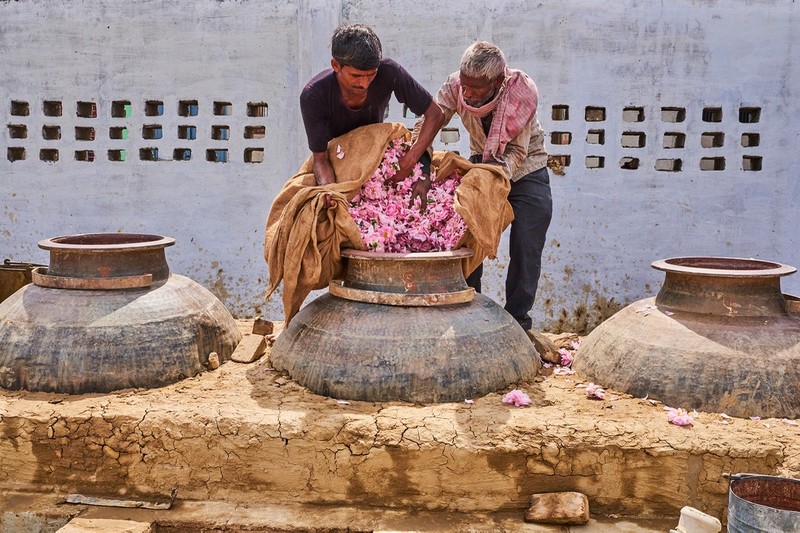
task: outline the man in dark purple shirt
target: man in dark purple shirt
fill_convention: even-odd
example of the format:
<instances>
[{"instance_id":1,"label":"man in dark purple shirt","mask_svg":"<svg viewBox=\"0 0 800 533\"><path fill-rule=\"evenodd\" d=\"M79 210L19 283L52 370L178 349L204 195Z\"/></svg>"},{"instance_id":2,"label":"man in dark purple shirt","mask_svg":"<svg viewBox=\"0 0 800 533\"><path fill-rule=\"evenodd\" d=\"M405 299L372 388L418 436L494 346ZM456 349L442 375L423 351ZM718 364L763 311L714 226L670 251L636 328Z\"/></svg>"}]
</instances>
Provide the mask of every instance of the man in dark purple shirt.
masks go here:
<instances>
[{"instance_id":1,"label":"man in dark purple shirt","mask_svg":"<svg viewBox=\"0 0 800 533\"><path fill-rule=\"evenodd\" d=\"M409 175L415 165L426 152L443 123L444 115L429 93L411 77L405 69L393 60L382 58L381 42L367 25L356 24L337 28L332 36L331 49L332 53L331 70L324 70L307 83L300 96L301 110L310 149L313 154L313 171L318 185L336 182L332 166L326 153L329 140L362 126L382 122L392 93L414 113L425 117L423 128L415 142L399 163L400 168L394 179L400 180Z\"/></svg>"}]
</instances>

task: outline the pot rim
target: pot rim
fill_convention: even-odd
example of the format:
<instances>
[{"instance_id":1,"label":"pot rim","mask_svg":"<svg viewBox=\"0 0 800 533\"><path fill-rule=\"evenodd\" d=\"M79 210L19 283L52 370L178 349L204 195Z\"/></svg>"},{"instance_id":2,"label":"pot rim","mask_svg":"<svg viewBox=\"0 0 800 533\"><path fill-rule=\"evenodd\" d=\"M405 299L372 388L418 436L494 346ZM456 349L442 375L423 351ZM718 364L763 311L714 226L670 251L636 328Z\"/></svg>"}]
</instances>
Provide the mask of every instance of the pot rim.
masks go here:
<instances>
[{"instance_id":1,"label":"pot rim","mask_svg":"<svg viewBox=\"0 0 800 533\"><path fill-rule=\"evenodd\" d=\"M91 251L101 252L106 251L149 250L162 248L174 245L176 239L160 235L132 233L86 233L82 234L66 235L41 240L37 243L39 247L46 250L61 251L74 251L78 252ZM103 238L113 242L102 242Z\"/></svg>"},{"instance_id":2,"label":"pot rim","mask_svg":"<svg viewBox=\"0 0 800 533\"><path fill-rule=\"evenodd\" d=\"M387 260L396 261L400 260L411 261L418 261L422 260L427 261L439 259L460 259L472 256L474 253L471 249L463 247L455 250L438 252L412 252L404 253L382 252L372 252L346 248L342 250L342 256L346 258L354 258L368 260Z\"/></svg>"},{"instance_id":3,"label":"pot rim","mask_svg":"<svg viewBox=\"0 0 800 533\"><path fill-rule=\"evenodd\" d=\"M795 273L797 269L793 266L771 261L748 258L709 256L684 256L658 260L651 263L652 268L669 273L691 274L699 276L742 278L757 278L780 277ZM716 267L714 262L723 266L725 262L738 265L738 268L726 268L722 266Z\"/></svg>"}]
</instances>

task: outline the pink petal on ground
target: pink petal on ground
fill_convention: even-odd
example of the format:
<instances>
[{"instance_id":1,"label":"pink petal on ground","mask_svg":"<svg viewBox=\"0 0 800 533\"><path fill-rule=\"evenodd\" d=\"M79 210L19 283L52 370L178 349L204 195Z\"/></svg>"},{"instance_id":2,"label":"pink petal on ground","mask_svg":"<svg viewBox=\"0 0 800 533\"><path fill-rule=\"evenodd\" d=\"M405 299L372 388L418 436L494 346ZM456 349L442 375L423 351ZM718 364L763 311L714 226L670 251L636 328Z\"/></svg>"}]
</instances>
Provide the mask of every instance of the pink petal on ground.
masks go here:
<instances>
[{"instance_id":1,"label":"pink petal on ground","mask_svg":"<svg viewBox=\"0 0 800 533\"><path fill-rule=\"evenodd\" d=\"M464 402L469 405L470 405L474 404L474 400L472 399L465 399Z\"/></svg>"},{"instance_id":2,"label":"pink petal on ground","mask_svg":"<svg viewBox=\"0 0 800 533\"><path fill-rule=\"evenodd\" d=\"M605 392L603 388L591 382L586 388L586 398L602 399L601 400L605 399Z\"/></svg>"},{"instance_id":3,"label":"pink petal on ground","mask_svg":"<svg viewBox=\"0 0 800 533\"><path fill-rule=\"evenodd\" d=\"M508 404L512 404L517 407L526 406L530 405L531 401L528 395L520 390L514 389L505 395L502 399L502 403Z\"/></svg>"},{"instance_id":4,"label":"pink petal on ground","mask_svg":"<svg viewBox=\"0 0 800 533\"><path fill-rule=\"evenodd\" d=\"M754 417L750 417L750 420L757 421L761 420L761 417L757 416L752 416Z\"/></svg>"},{"instance_id":5,"label":"pink petal on ground","mask_svg":"<svg viewBox=\"0 0 800 533\"><path fill-rule=\"evenodd\" d=\"M798 426L798 422L794 420L791 420L784 418L782 420L781 418L781 423L783 423L785 425L796 427Z\"/></svg>"}]
</instances>

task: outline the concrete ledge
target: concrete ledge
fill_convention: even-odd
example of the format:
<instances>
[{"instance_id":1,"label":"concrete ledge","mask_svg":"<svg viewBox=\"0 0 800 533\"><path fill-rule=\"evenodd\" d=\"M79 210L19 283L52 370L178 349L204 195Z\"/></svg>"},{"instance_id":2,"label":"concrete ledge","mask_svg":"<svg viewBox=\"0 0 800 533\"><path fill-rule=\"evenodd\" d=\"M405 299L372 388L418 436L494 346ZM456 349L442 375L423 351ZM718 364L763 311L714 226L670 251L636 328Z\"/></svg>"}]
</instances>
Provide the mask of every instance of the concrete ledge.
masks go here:
<instances>
[{"instance_id":1,"label":"concrete ledge","mask_svg":"<svg viewBox=\"0 0 800 533\"><path fill-rule=\"evenodd\" d=\"M723 519L728 489L723 472L753 472L795 477L800 476L800 429L774 420L728 419L702 412L691 428L669 425L661 405L622 395L615 401L586 399L579 375L541 378L519 385L534 401L530 408L509 407L501 402L502 392L460 403L421 405L394 403L341 402L310 393L270 367L268 356L251 365L228 362L220 368L160 389L74 396L0 391L0 493L18 491L46 494L69 494L163 501L176 486L178 502L209 500L242 504L361 506L412 511L444 511L462 513L524 512L533 493L575 491L588 495L593 514L645 517L677 516L686 504Z\"/></svg>"}]
</instances>

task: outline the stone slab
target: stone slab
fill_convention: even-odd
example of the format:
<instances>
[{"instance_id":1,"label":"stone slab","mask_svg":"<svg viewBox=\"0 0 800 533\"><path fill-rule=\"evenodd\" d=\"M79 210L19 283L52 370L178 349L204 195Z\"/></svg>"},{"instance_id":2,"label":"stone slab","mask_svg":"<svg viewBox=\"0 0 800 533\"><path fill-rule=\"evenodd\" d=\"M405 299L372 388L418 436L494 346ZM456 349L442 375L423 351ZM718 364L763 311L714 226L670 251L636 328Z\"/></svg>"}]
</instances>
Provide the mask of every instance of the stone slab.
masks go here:
<instances>
[{"instance_id":1,"label":"stone slab","mask_svg":"<svg viewBox=\"0 0 800 533\"><path fill-rule=\"evenodd\" d=\"M138 522L129 520L107 519L97 519L75 518L57 531L57 533L155 533L152 524L148 522Z\"/></svg>"}]
</instances>

